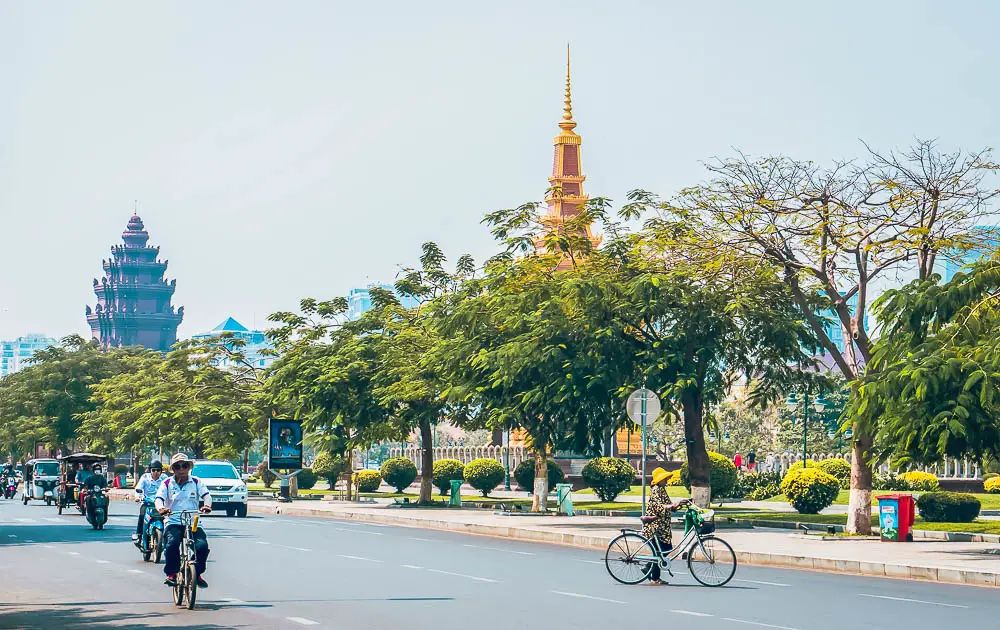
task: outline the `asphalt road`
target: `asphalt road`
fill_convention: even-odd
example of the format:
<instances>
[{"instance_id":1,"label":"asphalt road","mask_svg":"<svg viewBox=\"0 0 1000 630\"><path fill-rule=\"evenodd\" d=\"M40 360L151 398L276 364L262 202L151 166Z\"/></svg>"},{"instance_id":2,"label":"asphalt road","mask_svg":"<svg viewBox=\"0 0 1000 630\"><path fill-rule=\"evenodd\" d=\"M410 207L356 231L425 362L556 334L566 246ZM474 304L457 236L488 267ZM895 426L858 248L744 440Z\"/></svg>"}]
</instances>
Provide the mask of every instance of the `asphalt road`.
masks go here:
<instances>
[{"instance_id":1,"label":"asphalt road","mask_svg":"<svg viewBox=\"0 0 1000 630\"><path fill-rule=\"evenodd\" d=\"M206 578L211 588L200 591L196 611L178 610L172 605L170 589L162 585L162 565L146 564L128 539L135 523L136 505L112 502L112 519L104 531L93 531L77 513L59 517L54 507L0 500L0 628L302 628L442 630L540 628L642 628L666 625L713 630L768 628L783 630L843 630L846 626L898 629L996 628L1000 617L1000 590L743 566L727 588L700 587L689 575L678 575L669 586L622 586L610 580L599 552L478 536L332 520L274 516L241 519L213 516L203 520L212 549Z\"/></svg>"}]
</instances>

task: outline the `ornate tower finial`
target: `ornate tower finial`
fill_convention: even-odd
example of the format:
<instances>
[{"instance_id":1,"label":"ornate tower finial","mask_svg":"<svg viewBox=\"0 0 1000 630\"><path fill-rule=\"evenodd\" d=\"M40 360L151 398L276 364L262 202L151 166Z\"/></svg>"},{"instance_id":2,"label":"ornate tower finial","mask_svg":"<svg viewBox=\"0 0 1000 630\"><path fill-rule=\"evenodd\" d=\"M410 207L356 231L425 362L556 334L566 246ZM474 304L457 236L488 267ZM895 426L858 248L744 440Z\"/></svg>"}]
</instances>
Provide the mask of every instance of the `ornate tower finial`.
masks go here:
<instances>
[{"instance_id":1,"label":"ornate tower finial","mask_svg":"<svg viewBox=\"0 0 1000 630\"><path fill-rule=\"evenodd\" d=\"M569 132L576 127L576 123L573 119L572 112L571 82L570 61L570 46L567 42L566 84L565 89L563 115L562 120L559 124L559 127Z\"/></svg>"}]
</instances>

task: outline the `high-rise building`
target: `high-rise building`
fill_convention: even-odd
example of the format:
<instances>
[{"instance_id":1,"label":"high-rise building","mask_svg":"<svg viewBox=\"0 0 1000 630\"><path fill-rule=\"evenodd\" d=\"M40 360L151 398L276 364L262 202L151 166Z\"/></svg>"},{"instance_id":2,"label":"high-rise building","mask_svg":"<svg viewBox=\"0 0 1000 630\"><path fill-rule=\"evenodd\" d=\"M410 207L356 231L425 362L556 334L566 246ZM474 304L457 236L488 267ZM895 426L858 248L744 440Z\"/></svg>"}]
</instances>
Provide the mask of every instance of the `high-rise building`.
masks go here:
<instances>
[{"instance_id":1,"label":"high-rise building","mask_svg":"<svg viewBox=\"0 0 1000 630\"><path fill-rule=\"evenodd\" d=\"M951 257L939 255L935 261L934 272L940 274L943 282L948 282L960 271L966 266L976 262L985 257L991 256L1000 244L1000 227L994 226L981 225L974 228L980 233L984 240L984 247L966 251Z\"/></svg>"},{"instance_id":2,"label":"high-rise building","mask_svg":"<svg viewBox=\"0 0 1000 630\"><path fill-rule=\"evenodd\" d=\"M158 259L159 247L147 247L148 236L140 216L133 215L122 237L124 244L111 247L112 258L101 261L106 276L92 282L98 303L93 310L88 304L85 312L94 337L105 347L138 346L165 352L176 342L177 329L183 318L183 306L175 310L171 303L171 299L176 287L176 280L167 281L164 277L168 262Z\"/></svg>"},{"instance_id":3,"label":"high-rise building","mask_svg":"<svg viewBox=\"0 0 1000 630\"><path fill-rule=\"evenodd\" d=\"M238 350L243 353L248 363L255 368L263 368L268 366L277 358L263 351L274 348L263 331L248 329L232 317L228 318L210 331L192 336L193 340L208 340L224 334L242 342ZM227 359L220 361L219 367L229 367L231 362ZM234 343L232 348L237 348Z\"/></svg>"},{"instance_id":4,"label":"high-rise building","mask_svg":"<svg viewBox=\"0 0 1000 630\"><path fill-rule=\"evenodd\" d=\"M5 376L18 371L26 366L29 359L38 351L51 346L55 346L59 344L57 339L38 334L28 334L10 341L0 341L0 376Z\"/></svg>"},{"instance_id":5,"label":"high-rise building","mask_svg":"<svg viewBox=\"0 0 1000 630\"><path fill-rule=\"evenodd\" d=\"M570 58L569 45L567 47L566 80L562 120L558 124L561 131L554 139L554 153L552 174L549 178L549 191L545 198L547 209L542 218L542 222L547 232L560 231L566 223L579 215L589 198L583 191L583 183L587 177L582 173L581 152L582 138L574 130L577 125L572 113ZM575 226L583 231L595 247L601 241L592 232L591 225ZM570 266L570 261L566 259L559 265L562 269Z\"/></svg>"},{"instance_id":6,"label":"high-rise building","mask_svg":"<svg viewBox=\"0 0 1000 630\"><path fill-rule=\"evenodd\" d=\"M395 293L401 304L405 308L414 308L420 303L416 298L399 294L392 286L383 284L370 284L368 287L351 289L347 295L348 305L347 318L353 320L358 318L365 312L372 308L372 302L370 293L370 289L375 287Z\"/></svg>"}]
</instances>

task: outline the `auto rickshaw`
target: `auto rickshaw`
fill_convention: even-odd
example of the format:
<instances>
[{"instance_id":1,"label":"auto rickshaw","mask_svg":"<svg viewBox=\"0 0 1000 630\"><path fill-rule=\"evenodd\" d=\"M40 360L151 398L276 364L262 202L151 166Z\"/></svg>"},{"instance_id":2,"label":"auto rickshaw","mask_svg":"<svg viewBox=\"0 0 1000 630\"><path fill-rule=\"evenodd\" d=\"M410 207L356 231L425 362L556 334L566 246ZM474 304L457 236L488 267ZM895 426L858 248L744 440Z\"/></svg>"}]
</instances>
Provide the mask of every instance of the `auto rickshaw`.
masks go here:
<instances>
[{"instance_id":1,"label":"auto rickshaw","mask_svg":"<svg viewBox=\"0 0 1000 630\"><path fill-rule=\"evenodd\" d=\"M52 505L57 499L57 487L60 481L60 465L57 459L42 458L29 460L25 465L24 469L23 502L26 506L30 500L39 500L44 501L46 505Z\"/></svg>"},{"instance_id":2,"label":"auto rickshaw","mask_svg":"<svg viewBox=\"0 0 1000 630\"><path fill-rule=\"evenodd\" d=\"M91 453L77 453L59 457L60 471L59 493L57 503L60 516L67 507L75 505L81 514L85 514L85 507L80 500L81 484L77 483L76 478L79 468L91 471L95 465L100 465L104 468L102 472L107 486L107 471L112 460L108 456Z\"/></svg>"}]
</instances>

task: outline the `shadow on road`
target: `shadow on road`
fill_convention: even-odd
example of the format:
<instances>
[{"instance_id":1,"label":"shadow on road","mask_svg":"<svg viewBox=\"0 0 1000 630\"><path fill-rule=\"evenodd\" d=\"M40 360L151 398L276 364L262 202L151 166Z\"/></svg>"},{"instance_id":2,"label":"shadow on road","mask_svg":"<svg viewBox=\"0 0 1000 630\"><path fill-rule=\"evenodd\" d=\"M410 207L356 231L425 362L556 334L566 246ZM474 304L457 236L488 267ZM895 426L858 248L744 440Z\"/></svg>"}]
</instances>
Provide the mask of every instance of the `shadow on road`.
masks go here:
<instances>
[{"instance_id":1,"label":"shadow on road","mask_svg":"<svg viewBox=\"0 0 1000 630\"><path fill-rule=\"evenodd\" d=\"M114 612L107 610L109 603L99 603L36 604L26 605L0 604L0 628L14 628L27 630L64 628L90 630L114 629L119 630L136 630L160 627L182 627L194 630L223 630L227 628L241 628L250 626L230 624L197 623L198 610L183 613L183 620L177 615L148 612Z\"/></svg>"}]
</instances>

